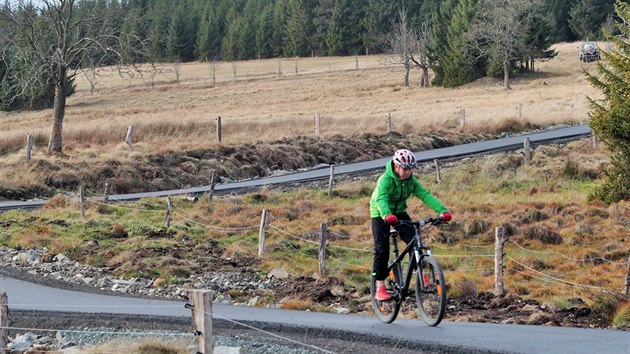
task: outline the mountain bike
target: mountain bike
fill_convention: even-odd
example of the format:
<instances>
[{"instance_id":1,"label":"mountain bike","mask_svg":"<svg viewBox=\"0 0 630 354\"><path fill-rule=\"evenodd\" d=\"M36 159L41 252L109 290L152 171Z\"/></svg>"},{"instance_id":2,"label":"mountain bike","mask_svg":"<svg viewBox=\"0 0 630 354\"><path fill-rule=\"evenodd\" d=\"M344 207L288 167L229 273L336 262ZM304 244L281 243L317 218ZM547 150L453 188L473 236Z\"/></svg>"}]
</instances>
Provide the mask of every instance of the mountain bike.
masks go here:
<instances>
[{"instance_id":1,"label":"mountain bike","mask_svg":"<svg viewBox=\"0 0 630 354\"><path fill-rule=\"evenodd\" d=\"M415 235L400 254L397 239L400 233L394 229L390 231L390 238L392 247L390 247L389 276L385 280L385 284L391 295L391 300L383 301L375 299L376 287L375 273L372 274L371 289L372 305L376 315L380 320L386 323L392 323L396 318L403 302L408 295L414 269L416 269L415 286L416 301L420 317L430 326L437 326L444 317L446 306L446 286L443 273L440 264L432 255L430 248L424 245L422 239L422 231L426 225L438 225L443 222L442 217L413 221L400 220L398 225L411 225L415 231ZM407 261L406 272L403 273L403 265ZM408 255L408 261L404 258Z\"/></svg>"}]
</instances>

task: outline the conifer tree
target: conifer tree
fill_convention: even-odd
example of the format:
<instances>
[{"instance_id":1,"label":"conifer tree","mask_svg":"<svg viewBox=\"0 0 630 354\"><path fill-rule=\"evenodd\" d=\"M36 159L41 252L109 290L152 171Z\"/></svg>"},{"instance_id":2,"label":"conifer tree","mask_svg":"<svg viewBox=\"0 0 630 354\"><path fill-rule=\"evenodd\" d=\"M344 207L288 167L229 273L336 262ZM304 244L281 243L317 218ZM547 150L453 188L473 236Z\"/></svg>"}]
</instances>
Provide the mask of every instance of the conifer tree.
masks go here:
<instances>
[{"instance_id":1,"label":"conifer tree","mask_svg":"<svg viewBox=\"0 0 630 354\"><path fill-rule=\"evenodd\" d=\"M593 86L601 90L604 96L601 100L589 99L591 107L590 115L590 125L596 135L608 147L610 158L610 164L605 171L607 178L605 182L593 191L591 197L610 203L624 199L630 201L630 40L630 4L618 0L615 6L615 11L618 16L617 27L621 35L606 34L606 38L613 44L611 51L602 51L603 60L597 63L598 75L587 74L589 80Z\"/></svg>"}]
</instances>

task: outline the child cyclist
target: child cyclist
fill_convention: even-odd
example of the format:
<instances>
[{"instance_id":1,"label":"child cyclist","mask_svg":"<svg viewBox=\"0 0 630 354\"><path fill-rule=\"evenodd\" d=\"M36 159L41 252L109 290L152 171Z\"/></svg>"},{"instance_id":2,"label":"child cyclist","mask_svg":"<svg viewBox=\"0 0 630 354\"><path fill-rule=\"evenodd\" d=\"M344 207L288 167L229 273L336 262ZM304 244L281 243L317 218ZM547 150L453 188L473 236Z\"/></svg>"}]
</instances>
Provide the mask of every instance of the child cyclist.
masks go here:
<instances>
[{"instance_id":1,"label":"child cyclist","mask_svg":"<svg viewBox=\"0 0 630 354\"><path fill-rule=\"evenodd\" d=\"M413 194L429 207L441 215L444 221L451 221L451 215L447 208L427 190L426 190L412 174L416 164L415 154L406 149L401 149L396 151L391 161L386 164L386 170L379 178L370 200L370 208L371 224L375 248L373 267L373 274L376 280L376 299L382 301L390 300L391 296L385 287L384 280L387 276L388 270L389 248L389 232L390 226L394 226L399 232L400 237L406 244L414 238L414 229L405 225L397 225L399 220L412 220L407 212L407 199Z\"/></svg>"}]
</instances>

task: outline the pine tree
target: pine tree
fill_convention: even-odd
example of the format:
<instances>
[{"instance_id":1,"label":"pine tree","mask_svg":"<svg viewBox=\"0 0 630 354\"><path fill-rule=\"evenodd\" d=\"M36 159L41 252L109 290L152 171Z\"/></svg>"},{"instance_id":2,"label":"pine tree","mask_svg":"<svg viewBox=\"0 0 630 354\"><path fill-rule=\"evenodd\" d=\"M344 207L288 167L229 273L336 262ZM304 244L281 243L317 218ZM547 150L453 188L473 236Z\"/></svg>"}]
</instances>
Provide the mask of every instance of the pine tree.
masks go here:
<instances>
[{"instance_id":1,"label":"pine tree","mask_svg":"<svg viewBox=\"0 0 630 354\"><path fill-rule=\"evenodd\" d=\"M287 21L284 33L284 50L287 56L291 57L296 56L301 56L306 53L307 45L307 30L309 23L308 15L305 8L304 8L302 0L289 0L288 5L288 12Z\"/></svg>"},{"instance_id":2,"label":"pine tree","mask_svg":"<svg viewBox=\"0 0 630 354\"><path fill-rule=\"evenodd\" d=\"M255 36L256 58L269 58L273 56L272 40L273 28L273 6L270 2L261 13L257 20L257 26Z\"/></svg>"},{"instance_id":3,"label":"pine tree","mask_svg":"<svg viewBox=\"0 0 630 354\"><path fill-rule=\"evenodd\" d=\"M604 98L600 100L589 99L591 107L590 116L590 125L597 137L601 139L609 149L610 159L610 164L605 171L607 178L604 184L594 190L591 197L610 203L624 199L630 201L630 40L630 4L618 0L615 6L615 11L619 19L616 23L621 35L616 36L607 32L606 37L613 45L611 50L602 52L603 60L597 63L598 76L587 74L588 78L592 85L603 92Z\"/></svg>"},{"instance_id":4,"label":"pine tree","mask_svg":"<svg viewBox=\"0 0 630 354\"><path fill-rule=\"evenodd\" d=\"M442 84L446 87L455 87L472 81L482 76L485 72L484 61L479 60L478 56L471 52L469 42L469 36L467 36L471 28L471 24L476 14L477 8L477 0L463 0L458 2L452 13L452 17L446 33L446 51L442 59L444 76Z\"/></svg>"}]
</instances>

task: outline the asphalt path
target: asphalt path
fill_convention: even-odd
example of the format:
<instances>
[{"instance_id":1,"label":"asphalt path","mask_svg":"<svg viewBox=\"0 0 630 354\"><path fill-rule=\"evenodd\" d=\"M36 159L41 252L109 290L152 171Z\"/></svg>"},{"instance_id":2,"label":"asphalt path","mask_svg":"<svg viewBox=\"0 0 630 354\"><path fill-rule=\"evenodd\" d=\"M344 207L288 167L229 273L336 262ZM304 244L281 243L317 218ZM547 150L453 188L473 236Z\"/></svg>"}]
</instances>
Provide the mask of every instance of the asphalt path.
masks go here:
<instances>
[{"instance_id":1,"label":"asphalt path","mask_svg":"<svg viewBox=\"0 0 630 354\"><path fill-rule=\"evenodd\" d=\"M591 135L591 129L586 125L578 125L565 127L503 138L458 145L445 148L414 152L419 163L458 158L472 155L519 149L523 148L525 138L529 138L531 147L551 142L566 141L585 137ZM328 179L330 175L330 167L321 168L275 176L229 183L217 184L213 187L215 192L224 192L255 188L266 185L271 185L297 183ZM213 186L200 186L200 187L144 193L133 193L108 196L110 201L134 201L142 198L161 197L176 195L188 195L195 196L209 192ZM370 161L338 165L334 165L334 176L362 173L383 169L390 157ZM37 200L0 202L0 211L14 209L34 209L43 206L47 200Z\"/></svg>"},{"instance_id":2,"label":"asphalt path","mask_svg":"<svg viewBox=\"0 0 630 354\"><path fill-rule=\"evenodd\" d=\"M580 354L610 353L619 354L630 354L630 332L613 330L572 328L560 327L451 322L445 321L437 327L428 327L420 320L397 320L391 324L381 323L377 318L369 316L347 315L212 304L213 320L286 325L312 329L312 333L324 329L366 338L380 337L394 342L399 341L411 342L435 352L493 353ZM185 308L185 301L152 300L65 290L32 283L0 275L0 290L7 293L10 310L33 310L62 312L149 315L155 318L161 317L191 318L191 310Z\"/></svg>"}]
</instances>

